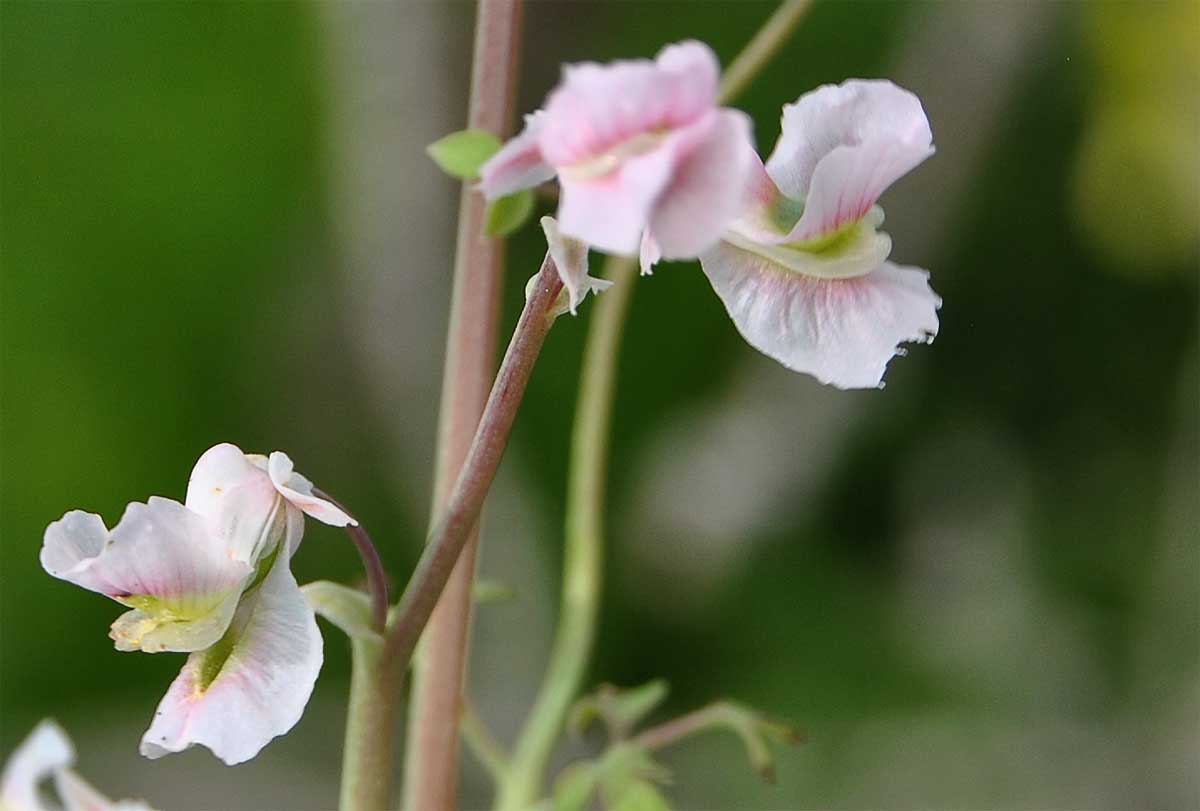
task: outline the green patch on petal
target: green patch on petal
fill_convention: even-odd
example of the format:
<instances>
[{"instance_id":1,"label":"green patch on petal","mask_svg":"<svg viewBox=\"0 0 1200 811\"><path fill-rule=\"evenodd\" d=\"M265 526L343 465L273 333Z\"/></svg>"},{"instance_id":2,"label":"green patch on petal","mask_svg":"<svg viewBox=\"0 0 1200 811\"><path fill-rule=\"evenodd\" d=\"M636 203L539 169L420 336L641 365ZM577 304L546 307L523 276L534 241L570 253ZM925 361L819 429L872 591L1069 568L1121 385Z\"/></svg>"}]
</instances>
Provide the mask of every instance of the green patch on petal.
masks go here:
<instances>
[{"instance_id":1,"label":"green patch on petal","mask_svg":"<svg viewBox=\"0 0 1200 811\"><path fill-rule=\"evenodd\" d=\"M876 231L883 221L883 210L875 205L863 218L818 239L774 245L762 243L733 231L726 236L726 242L770 260L782 270L792 271L817 278L832 279L852 278L868 274L878 269L890 254L891 240L889 235Z\"/></svg>"},{"instance_id":2,"label":"green patch on petal","mask_svg":"<svg viewBox=\"0 0 1200 811\"><path fill-rule=\"evenodd\" d=\"M214 645L203 652L197 674L197 689L202 692L207 690L217 677L232 654L236 642L237 634L232 626Z\"/></svg>"}]
</instances>

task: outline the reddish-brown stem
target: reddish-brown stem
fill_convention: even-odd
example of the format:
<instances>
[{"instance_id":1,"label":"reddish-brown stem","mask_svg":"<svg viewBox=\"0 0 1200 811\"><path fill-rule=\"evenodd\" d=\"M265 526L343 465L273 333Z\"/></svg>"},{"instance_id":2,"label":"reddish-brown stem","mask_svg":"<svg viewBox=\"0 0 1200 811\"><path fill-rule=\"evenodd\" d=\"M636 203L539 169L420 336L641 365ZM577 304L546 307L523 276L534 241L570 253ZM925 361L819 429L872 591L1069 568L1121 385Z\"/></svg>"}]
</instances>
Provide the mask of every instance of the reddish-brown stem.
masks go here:
<instances>
[{"instance_id":1,"label":"reddish-brown stem","mask_svg":"<svg viewBox=\"0 0 1200 811\"><path fill-rule=\"evenodd\" d=\"M357 550L363 563L367 582L367 588L370 599L372 628L382 633L386 625L389 602L384 569L377 550L365 528L356 520L356 524L349 525L344 528ZM312 491L315 496L330 502L337 506L348 515L353 515L342 504L327 493L314 487Z\"/></svg>"},{"instance_id":2,"label":"reddish-brown stem","mask_svg":"<svg viewBox=\"0 0 1200 811\"><path fill-rule=\"evenodd\" d=\"M485 202L480 194L464 185L460 204L454 277L438 439L433 515L441 515L464 461L487 398L494 367L503 259L503 241L484 237ZM471 607L471 587L475 565L476 538L471 535L428 626L419 666L415 669L405 767L403 807L412 811L453 811L456 805L458 766L458 725ZM501 135L508 132L513 118L521 11L521 0L480 0L478 6L467 126Z\"/></svg>"}]
</instances>

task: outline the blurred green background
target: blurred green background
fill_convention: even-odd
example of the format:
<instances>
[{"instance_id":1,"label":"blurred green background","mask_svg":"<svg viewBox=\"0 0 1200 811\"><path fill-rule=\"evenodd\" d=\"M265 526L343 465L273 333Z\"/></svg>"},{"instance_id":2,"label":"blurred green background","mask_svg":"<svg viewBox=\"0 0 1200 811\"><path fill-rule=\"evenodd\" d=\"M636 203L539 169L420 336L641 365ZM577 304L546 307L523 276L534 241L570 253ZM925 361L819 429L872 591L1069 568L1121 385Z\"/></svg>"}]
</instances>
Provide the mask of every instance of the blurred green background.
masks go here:
<instances>
[{"instance_id":1,"label":"blurred green background","mask_svg":"<svg viewBox=\"0 0 1200 811\"><path fill-rule=\"evenodd\" d=\"M922 96L939 154L884 196L896 261L928 267L945 302L938 341L893 364L885 391L837 392L777 366L742 343L696 265L670 265L638 283L621 366L615 430L606 601L592 680L632 684L662 675L674 688L665 714L732 696L802 725L809 744L781 754L778 786L758 784L733 739L706 737L669 754L679 809L1200 807L1200 607L1197 288L1200 155L1200 3L1136 3L819 2L789 47L742 99L765 153L777 137L779 107L817 84L885 75ZM334 807L349 646L326 627L326 668L304 720L250 764L227 770L201 749L153 763L136 756L136 741L183 657L118 654L105 635L120 607L43 574L36 559L45 525L75 507L117 519L125 503L154 494L181 498L194 458L220 440L258 451L286 448L303 472L350 505L372 531L398 584L415 559L425 526L458 188L423 156L423 145L463 124L472 6L466 3L32 3L0 2L0 331L3 379L0 394L0 752L7 753L41 716L56 716L78 740L82 771L114 796L143 796L165 809L329 809ZM551 335L486 516L482 574L514 584L517 600L479 611L470 692L502 738L510 740L533 693L554 623L569 429L589 306ZM726 64L771 10L769 2L530 2L521 110L533 109L556 80L559 62L652 54L664 43L692 36L710 42ZM357 579L354 551L337 532L312 522L296 567L300 579ZM532 227L512 241L504 330L509 329L543 245ZM486 782L468 758L463 806L486 807ZM563 759L593 750L588 739L568 743Z\"/></svg>"}]
</instances>

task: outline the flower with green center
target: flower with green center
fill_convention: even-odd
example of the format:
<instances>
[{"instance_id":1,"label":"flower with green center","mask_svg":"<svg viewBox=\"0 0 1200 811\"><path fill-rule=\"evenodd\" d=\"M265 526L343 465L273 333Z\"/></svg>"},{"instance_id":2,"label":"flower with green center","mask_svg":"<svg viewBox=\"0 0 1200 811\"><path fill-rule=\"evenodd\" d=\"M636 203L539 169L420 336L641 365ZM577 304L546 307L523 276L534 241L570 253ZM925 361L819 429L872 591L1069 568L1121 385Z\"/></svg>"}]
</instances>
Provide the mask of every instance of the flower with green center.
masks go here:
<instances>
[{"instance_id":1,"label":"flower with green center","mask_svg":"<svg viewBox=\"0 0 1200 811\"><path fill-rule=\"evenodd\" d=\"M933 153L931 129L917 97L887 81L850 80L838 86L823 86L784 108L781 136L765 167L758 162L749 187L750 205L716 246L699 254L702 267L739 331L751 345L792 369L841 388L879 387L887 364L906 341L929 342L937 334L940 299L928 285L928 272L887 262L892 239L878 230L884 215L875 202L890 185ZM654 233L646 233L641 253L644 272L660 258Z\"/></svg>"},{"instance_id":2,"label":"flower with green center","mask_svg":"<svg viewBox=\"0 0 1200 811\"><path fill-rule=\"evenodd\" d=\"M251 758L272 738L289 730L300 718L322 664L322 645L314 616L290 571L290 560L302 538L304 513L339 527L355 521L335 505L312 494L312 483L295 472L287 454L247 455L231 444L221 444L204 453L192 472L184 504L157 497L128 507L122 520L109 532L99 516L74 510L48 527L40 560L49 574L108 596L133 609L114 622L111 634L120 650L189 652L188 661L164 698L142 742L141 752L151 758L202 743L231 765Z\"/></svg>"}]
</instances>

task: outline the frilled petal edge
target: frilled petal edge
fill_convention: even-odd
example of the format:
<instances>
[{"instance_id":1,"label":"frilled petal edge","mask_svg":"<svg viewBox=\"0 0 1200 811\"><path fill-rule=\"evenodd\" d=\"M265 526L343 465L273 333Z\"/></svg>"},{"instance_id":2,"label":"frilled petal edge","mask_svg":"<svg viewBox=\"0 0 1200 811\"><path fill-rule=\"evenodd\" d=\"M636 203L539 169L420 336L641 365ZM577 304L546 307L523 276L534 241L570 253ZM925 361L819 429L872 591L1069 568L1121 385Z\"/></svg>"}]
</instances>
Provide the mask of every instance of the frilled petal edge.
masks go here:
<instances>
[{"instance_id":1,"label":"frilled petal edge","mask_svg":"<svg viewBox=\"0 0 1200 811\"><path fill-rule=\"evenodd\" d=\"M567 296L567 309L572 315L576 314L578 305L589 292L599 293L611 286L612 282L592 277L588 274L588 246L584 243L562 235L554 218L547 216L540 220L547 242L549 252L553 260Z\"/></svg>"},{"instance_id":2,"label":"frilled petal edge","mask_svg":"<svg viewBox=\"0 0 1200 811\"><path fill-rule=\"evenodd\" d=\"M760 255L723 243L701 257L702 267L740 333L755 348L793 370L811 374L820 381L844 389L880 387L887 364L905 342L931 342L937 333L940 298L929 288L927 271L884 262L876 271L850 279L818 279L789 270Z\"/></svg>"},{"instance_id":3,"label":"frilled petal edge","mask_svg":"<svg viewBox=\"0 0 1200 811\"><path fill-rule=\"evenodd\" d=\"M313 613L281 555L257 590L247 593L226 635L211 649L192 654L160 703L151 724L142 739L140 750L145 757L156 758L200 744L208 748L226 764L233 765L253 758L271 739L287 732L300 720L323 662L322 641Z\"/></svg>"}]
</instances>

